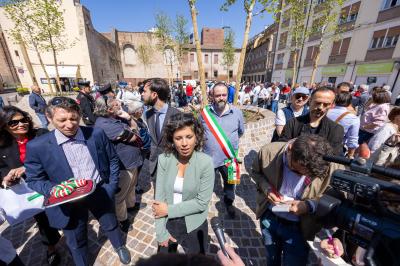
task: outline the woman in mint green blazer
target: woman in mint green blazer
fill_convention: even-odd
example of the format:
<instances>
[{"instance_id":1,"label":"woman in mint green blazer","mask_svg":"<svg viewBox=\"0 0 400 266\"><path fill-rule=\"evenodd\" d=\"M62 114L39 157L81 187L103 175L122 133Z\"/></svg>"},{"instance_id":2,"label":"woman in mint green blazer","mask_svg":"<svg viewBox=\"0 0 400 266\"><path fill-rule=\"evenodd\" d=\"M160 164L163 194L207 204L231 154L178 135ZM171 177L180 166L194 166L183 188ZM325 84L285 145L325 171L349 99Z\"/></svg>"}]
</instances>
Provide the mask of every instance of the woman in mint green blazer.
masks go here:
<instances>
[{"instance_id":1,"label":"woman in mint green blazer","mask_svg":"<svg viewBox=\"0 0 400 266\"><path fill-rule=\"evenodd\" d=\"M205 254L208 244L208 226L207 219L209 204L213 191L215 174L212 159L201 151L204 141L204 130L201 124L192 114L186 113L180 113L171 117L164 129L165 139L166 140L164 153L160 155L158 159L157 174L155 194L155 201L152 206L155 218L156 232L156 238L159 244L159 252L176 252L177 243L182 246L186 254L200 253Z\"/></svg>"}]
</instances>

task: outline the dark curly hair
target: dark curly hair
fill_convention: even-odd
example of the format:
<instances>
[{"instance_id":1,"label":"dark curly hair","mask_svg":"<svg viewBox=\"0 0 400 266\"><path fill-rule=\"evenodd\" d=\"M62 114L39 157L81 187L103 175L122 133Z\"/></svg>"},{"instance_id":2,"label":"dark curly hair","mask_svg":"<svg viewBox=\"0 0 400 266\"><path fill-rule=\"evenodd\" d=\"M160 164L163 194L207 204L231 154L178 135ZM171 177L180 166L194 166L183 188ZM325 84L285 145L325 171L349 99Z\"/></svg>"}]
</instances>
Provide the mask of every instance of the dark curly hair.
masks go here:
<instances>
[{"instance_id":1,"label":"dark curly hair","mask_svg":"<svg viewBox=\"0 0 400 266\"><path fill-rule=\"evenodd\" d=\"M13 137L6 129L8 122L12 120L12 119L15 115L20 114L25 118L29 118L29 122L28 137L33 137L34 133L34 128L31 116L26 112L14 106L5 106L0 112L0 147L5 147L3 146L11 145Z\"/></svg>"},{"instance_id":2,"label":"dark curly hair","mask_svg":"<svg viewBox=\"0 0 400 266\"><path fill-rule=\"evenodd\" d=\"M391 99L389 94L387 90L380 88L382 87L374 87L372 91L372 101L373 103L378 104L390 103Z\"/></svg>"},{"instance_id":3,"label":"dark curly hair","mask_svg":"<svg viewBox=\"0 0 400 266\"><path fill-rule=\"evenodd\" d=\"M191 127L196 137L196 142L195 151L199 151L202 150L204 143L204 128L200 121L191 113L177 113L170 118L164 129L163 133L165 138L164 147L164 152L170 154L172 153L176 155L176 150L174 146L173 138L173 134L178 130L182 129L186 127Z\"/></svg>"},{"instance_id":4,"label":"dark curly hair","mask_svg":"<svg viewBox=\"0 0 400 266\"><path fill-rule=\"evenodd\" d=\"M324 155L334 155L333 150L331 146L325 138L314 134L306 134L300 136L293 142L291 150L291 155L292 159L307 169L308 175L312 178L326 178L329 173L328 171L329 169L330 163L322 159Z\"/></svg>"}]
</instances>

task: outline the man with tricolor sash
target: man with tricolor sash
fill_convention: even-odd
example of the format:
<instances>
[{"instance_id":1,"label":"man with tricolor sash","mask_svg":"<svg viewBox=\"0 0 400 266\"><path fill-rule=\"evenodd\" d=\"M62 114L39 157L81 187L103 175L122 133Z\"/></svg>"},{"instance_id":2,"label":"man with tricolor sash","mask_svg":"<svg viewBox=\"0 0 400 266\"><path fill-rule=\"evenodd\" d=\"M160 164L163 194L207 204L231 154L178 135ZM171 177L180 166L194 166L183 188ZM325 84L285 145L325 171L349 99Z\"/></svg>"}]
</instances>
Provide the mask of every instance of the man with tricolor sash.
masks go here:
<instances>
[{"instance_id":1,"label":"man with tricolor sash","mask_svg":"<svg viewBox=\"0 0 400 266\"><path fill-rule=\"evenodd\" d=\"M240 184L240 160L238 157L239 139L244 133L244 120L241 110L233 106L227 104L228 94L228 87L223 83L217 83L210 92L210 97L213 103L203 109L201 115L201 120L205 129L206 143L205 141L204 152L211 156L213 159L216 177L219 173L224 180L224 202L226 205L228 213L232 219L235 217L235 211L233 204L235 197L235 185Z\"/></svg>"}]
</instances>

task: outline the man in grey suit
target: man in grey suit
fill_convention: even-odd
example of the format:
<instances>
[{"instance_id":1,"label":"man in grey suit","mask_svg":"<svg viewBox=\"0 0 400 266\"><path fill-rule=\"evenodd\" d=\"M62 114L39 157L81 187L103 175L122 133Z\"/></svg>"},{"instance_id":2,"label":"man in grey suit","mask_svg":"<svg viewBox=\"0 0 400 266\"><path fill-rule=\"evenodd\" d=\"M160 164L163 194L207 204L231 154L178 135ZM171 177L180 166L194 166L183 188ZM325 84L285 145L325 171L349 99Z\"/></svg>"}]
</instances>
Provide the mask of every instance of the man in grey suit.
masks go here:
<instances>
[{"instance_id":1,"label":"man in grey suit","mask_svg":"<svg viewBox=\"0 0 400 266\"><path fill-rule=\"evenodd\" d=\"M144 88L142 94L142 99L147 106L151 107L145 114L146 120L151 138L151 148L149 160L149 171L154 182L155 180L158 157L163 151L163 141L164 143L163 129L170 117L180 111L168 105L168 102L170 94L170 89L167 82L163 79L159 78L152 78L144 81Z\"/></svg>"}]
</instances>

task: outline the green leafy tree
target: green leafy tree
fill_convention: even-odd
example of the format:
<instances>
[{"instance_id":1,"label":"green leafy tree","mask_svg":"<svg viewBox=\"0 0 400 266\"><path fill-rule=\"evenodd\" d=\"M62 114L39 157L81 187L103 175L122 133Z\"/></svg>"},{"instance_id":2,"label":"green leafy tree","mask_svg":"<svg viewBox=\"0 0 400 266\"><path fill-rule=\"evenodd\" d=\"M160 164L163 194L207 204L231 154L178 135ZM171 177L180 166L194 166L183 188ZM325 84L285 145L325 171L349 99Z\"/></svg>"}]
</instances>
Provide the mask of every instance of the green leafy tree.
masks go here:
<instances>
[{"instance_id":1,"label":"green leafy tree","mask_svg":"<svg viewBox=\"0 0 400 266\"><path fill-rule=\"evenodd\" d=\"M13 1L3 1L2 3L6 16L14 23L14 27L8 31L15 43L19 43L24 50L26 45L30 49L34 50L47 80L49 88L51 93L53 93L53 89L51 84L50 79L42 59L42 56L40 51L41 43L41 37L40 32L35 25L34 18L34 12L32 9L32 2L27 0L28 1L20 1L17 0ZM28 61L27 64L30 65L30 60L28 55L27 57ZM31 74L34 74L33 69Z\"/></svg>"},{"instance_id":2,"label":"green leafy tree","mask_svg":"<svg viewBox=\"0 0 400 266\"><path fill-rule=\"evenodd\" d=\"M148 45L152 42L150 40L145 44L140 44L137 49L137 53L139 61L141 62L144 68L145 73L145 77L147 77L147 68L152 65L153 57L154 50L152 45Z\"/></svg>"},{"instance_id":3,"label":"green leafy tree","mask_svg":"<svg viewBox=\"0 0 400 266\"><path fill-rule=\"evenodd\" d=\"M292 83L296 83L299 56L299 52L304 43L305 39L309 36L312 31L310 27L305 26L308 12L309 4L309 0L285 0L286 7L287 5L291 9L284 12L290 14L290 23L288 29L288 33L291 37L290 53L293 63L293 68Z\"/></svg>"},{"instance_id":4,"label":"green leafy tree","mask_svg":"<svg viewBox=\"0 0 400 266\"><path fill-rule=\"evenodd\" d=\"M313 65L310 83L311 84L314 82L316 70L318 66L320 57L321 50L325 47L328 42L337 40L341 35L341 31L338 23L338 19L340 12L340 8L343 4L345 0L326 0L326 1L318 5L315 2L314 6L314 10L319 9L319 13L314 11L314 22L311 28L311 35L316 34L322 35L316 49L316 52L313 56Z\"/></svg>"},{"instance_id":5,"label":"green leafy tree","mask_svg":"<svg viewBox=\"0 0 400 266\"><path fill-rule=\"evenodd\" d=\"M189 38L189 34L187 30L188 20L182 15L177 15L175 20L174 27L175 54L179 65L180 73L182 73L183 66L183 60L186 55L188 50Z\"/></svg>"},{"instance_id":6,"label":"green leafy tree","mask_svg":"<svg viewBox=\"0 0 400 266\"><path fill-rule=\"evenodd\" d=\"M202 54L200 41L198 32L197 17L196 0L188 0L189 5L190 9L193 28L193 33L195 42L197 59L198 65L198 69L200 77L200 83L202 95L202 108L206 105L208 104L208 98L205 80L205 76L204 67L202 59Z\"/></svg>"},{"instance_id":7,"label":"green leafy tree","mask_svg":"<svg viewBox=\"0 0 400 266\"><path fill-rule=\"evenodd\" d=\"M227 29L227 31L225 34L223 50L223 60L222 64L226 67L227 71L228 83L229 81L229 73L234 63L235 59L235 49L234 44L235 40L235 36L234 32L230 29Z\"/></svg>"},{"instance_id":8,"label":"green leafy tree","mask_svg":"<svg viewBox=\"0 0 400 266\"><path fill-rule=\"evenodd\" d=\"M236 76L236 85L235 91L234 104L236 104L238 99L238 94L242 77L246 52L247 43L253 17L266 12L276 14L281 0L241 0L245 13L246 13L245 28L238 68ZM221 10L226 11L234 4L240 0L225 0L224 4L221 6ZM255 9L257 3L257 12Z\"/></svg>"},{"instance_id":9,"label":"green leafy tree","mask_svg":"<svg viewBox=\"0 0 400 266\"><path fill-rule=\"evenodd\" d=\"M170 84L172 84L173 69L173 65L175 61L175 54L173 50L174 45L173 36L173 24L170 18L166 13L160 12L155 15L155 19L156 23L155 28L155 35L158 41L157 44L158 48L161 50L167 66L167 71L169 75Z\"/></svg>"},{"instance_id":10,"label":"green leafy tree","mask_svg":"<svg viewBox=\"0 0 400 266\"><path fill-rule=\"evenodd\" d=\"M32 20L38 32L39 48L44 51L52 53L56 72L56 78L57 84L61 92L60 76L58 70L57 53L66 49L74 45L74 42L70 42L65 34L64 12L61 8L61 2L52 0L30 0L31 8L33 13Z\"/></svg>"}]
</instances>

